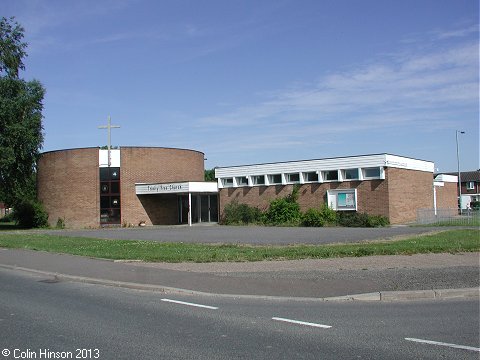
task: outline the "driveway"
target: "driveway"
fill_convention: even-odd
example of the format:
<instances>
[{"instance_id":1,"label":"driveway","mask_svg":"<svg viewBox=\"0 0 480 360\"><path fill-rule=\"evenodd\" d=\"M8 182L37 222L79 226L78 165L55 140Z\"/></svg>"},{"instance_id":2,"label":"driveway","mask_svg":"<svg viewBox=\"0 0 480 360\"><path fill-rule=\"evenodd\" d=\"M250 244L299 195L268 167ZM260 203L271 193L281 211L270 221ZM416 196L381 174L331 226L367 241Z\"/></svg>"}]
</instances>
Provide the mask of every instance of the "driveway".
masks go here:
<instances>
[{"instance_id":1,"label":"driveway","mask_svg":"<svg viewBox=\"0 0 480 360\"><path fill-rule=\"evenodd\" d=\"M306 228L284 227L237 226L203 225L189 226L157 226L142 228L123 228L76 230L45 230L40 232L59 235L100 238L107 239L142 240L165 242L212 243L231 243L265 245L270 244L278 245L297 244L312 244L345 243L370 240L389 239L405 236L413 236L440 230L446 230L446 228L397 226L382 228Z\"/></svg>"}]
</instances>

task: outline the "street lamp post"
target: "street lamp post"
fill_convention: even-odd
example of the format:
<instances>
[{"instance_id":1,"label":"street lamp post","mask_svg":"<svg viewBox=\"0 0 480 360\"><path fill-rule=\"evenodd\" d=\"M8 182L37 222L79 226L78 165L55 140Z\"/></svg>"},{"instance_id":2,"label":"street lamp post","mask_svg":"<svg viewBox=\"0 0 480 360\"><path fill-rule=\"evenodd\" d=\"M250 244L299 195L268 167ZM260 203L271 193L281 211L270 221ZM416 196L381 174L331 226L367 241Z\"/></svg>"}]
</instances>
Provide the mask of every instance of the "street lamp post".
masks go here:
<instances>
[{"instance_id":1,"label":"street lamp post","mask_svg":"<svg viewBox=\"0 0 480 360\"><path fill-rule=\"evenodd\" d=\"M462 212L462 205L461 186L461 181L460 164L459 147L458 136L459 132L461 134L465 134L465 132L464 131L456 130L456 144L457 162L458 182L459 205L459 207L460 215Z\"/></svg>"}]
</instances>

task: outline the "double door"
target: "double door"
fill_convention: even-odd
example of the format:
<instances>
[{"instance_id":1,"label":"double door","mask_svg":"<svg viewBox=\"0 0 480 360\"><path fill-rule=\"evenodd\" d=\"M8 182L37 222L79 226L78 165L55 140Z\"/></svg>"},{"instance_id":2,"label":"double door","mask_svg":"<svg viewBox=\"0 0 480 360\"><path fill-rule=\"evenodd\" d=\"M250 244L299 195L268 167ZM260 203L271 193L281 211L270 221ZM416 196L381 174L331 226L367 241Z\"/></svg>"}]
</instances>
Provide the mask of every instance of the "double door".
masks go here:
<instances>
[{"instance_id":1,"label":"double door","mask_svg":"<svg viewBox=\"0 0 480 360\"><path fill-rule=\"evenodd\" d=\"M195 194L191 194L191 219L192 223L201 223L218 222L218 195L216 194L201 195ZM178 197L179 223L182 224L188 224L189 200L189 195L182 195Z\"/></svg>"}]
</instances>

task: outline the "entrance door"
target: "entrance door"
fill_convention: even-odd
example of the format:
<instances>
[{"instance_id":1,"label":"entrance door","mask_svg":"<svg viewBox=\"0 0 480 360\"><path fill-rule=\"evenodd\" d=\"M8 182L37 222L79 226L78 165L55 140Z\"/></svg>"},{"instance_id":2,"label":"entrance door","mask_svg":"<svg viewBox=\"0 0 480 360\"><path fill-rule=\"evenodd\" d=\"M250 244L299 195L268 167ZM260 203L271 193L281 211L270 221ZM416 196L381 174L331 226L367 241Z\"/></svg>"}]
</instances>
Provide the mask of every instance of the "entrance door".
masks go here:
<instances>
[{"instance_id":1,"label":"entrance door","mask_svg":"<svg viewBox=\"0 0 480 360\"><path fill-rule=\"evenodd\" d=\"M180 195L182 196L178 196L178 220L179 224L188 224L188 208L189 210L188 201L188 195Z\"/></svg>"},{"instance_id":2,"label":"entrance door","mask_svg":"<svg viewBox=\"0 0 480 360\"><path fill-rule=\"evenodd\" d=\"M191 194L192 223L199 223L218 222L218 194L206 195L195 195ZM178 198L178 219L179 224L188 224L188 213L189 209L188 204L188 195L180 195Z\"/></svg>"}]
</instances>

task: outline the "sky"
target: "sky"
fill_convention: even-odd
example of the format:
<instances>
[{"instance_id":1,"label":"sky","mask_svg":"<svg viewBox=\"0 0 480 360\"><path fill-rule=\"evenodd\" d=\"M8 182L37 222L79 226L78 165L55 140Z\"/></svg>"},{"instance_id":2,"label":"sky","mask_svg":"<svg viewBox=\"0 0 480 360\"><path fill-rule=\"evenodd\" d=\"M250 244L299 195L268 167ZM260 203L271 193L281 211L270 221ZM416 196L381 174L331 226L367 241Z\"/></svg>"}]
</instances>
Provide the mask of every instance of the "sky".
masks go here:
<instances>
[{"instance_id":1,"label":"sky","mask_svg":"<svg viewBox=\"0 0 480 360\"><path fill-rule=\"evenodd\" d=\"M38 79L46 89L44 104L44 151L107 145L107 131L99 129L111 115L112 123L122 127L112 130L112 146L154 146L193 149L205 153L205 168L258 163L386 153L433 161L438 172L457 171L456 131L466 131L458 136L461 171L479 169L479 0L232 0L81 0L0 0L0 16L14 17L24 28L28 56L21 77L27 80Z\"/></svg>"}]
</instances>

